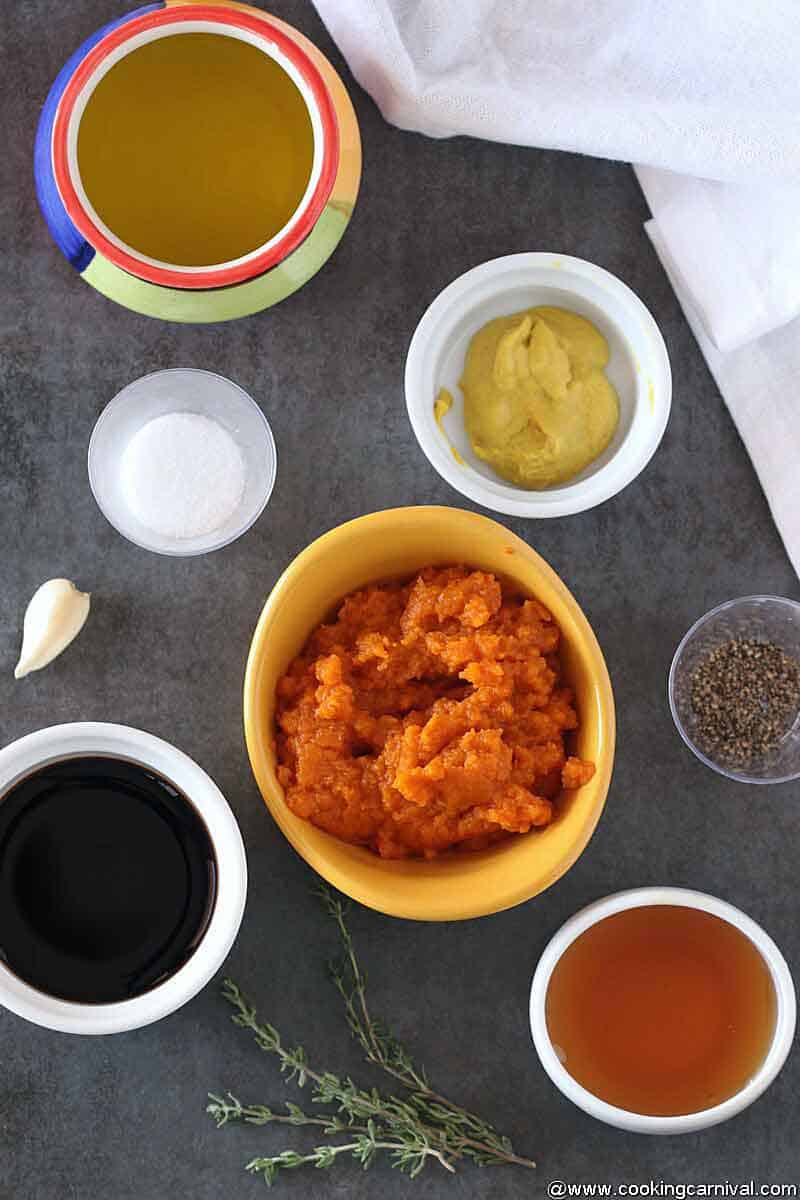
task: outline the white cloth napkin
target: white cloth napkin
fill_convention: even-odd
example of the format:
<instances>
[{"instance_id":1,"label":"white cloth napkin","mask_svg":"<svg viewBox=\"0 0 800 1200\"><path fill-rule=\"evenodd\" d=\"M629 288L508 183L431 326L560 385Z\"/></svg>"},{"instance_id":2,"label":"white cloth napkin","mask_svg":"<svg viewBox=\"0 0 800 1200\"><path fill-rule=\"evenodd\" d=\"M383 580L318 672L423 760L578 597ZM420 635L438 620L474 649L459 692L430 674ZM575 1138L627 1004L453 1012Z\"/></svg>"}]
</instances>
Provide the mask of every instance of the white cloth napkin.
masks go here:
<instances>
[{"instance_id":1,"label":"white cloth napkin","mask_svg":"<svg viewBox=\"0 0 800 1200\"><path fill-rule=\"evenodd\" d=\"M792 565L800 577L800 315L800 188L775 183L771 186L723 184L639 166L636 172L654 217L645 226L755 467Z\"/></svg>"},{"instance_id":2,"label":"white cloth napkin","mask_svg":"<svg viewBox=\"0 0 800 1200\"><path fill-rule=\"evenodd\" d=\"M314 0L357 80L370 92L388 121L433 136L464 134L501 141L581 152L633 162L653 215L648 230L758 472L795 569L800 569L800 428L793 388L800 383L800 238L800 6L796 0L354 0Z\"/></svg>"}]
</instances>

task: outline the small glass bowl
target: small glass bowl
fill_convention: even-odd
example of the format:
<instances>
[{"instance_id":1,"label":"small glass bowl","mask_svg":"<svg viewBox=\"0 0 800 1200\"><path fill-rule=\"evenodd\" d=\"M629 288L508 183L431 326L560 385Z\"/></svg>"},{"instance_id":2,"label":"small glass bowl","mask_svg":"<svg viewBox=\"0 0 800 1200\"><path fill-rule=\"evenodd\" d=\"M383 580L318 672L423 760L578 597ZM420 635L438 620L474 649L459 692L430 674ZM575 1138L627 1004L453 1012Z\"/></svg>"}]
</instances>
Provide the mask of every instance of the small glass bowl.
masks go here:
<instances>
[{"instance_id":1,"label":"small glass bowl","mask_svg":"<svg viewBox=\"0 0 800 1200\"><path fill-rule=\"evenodd\" d=\"M800 662L800 604L784 597L755 595L729 601L710 610L690 628L676 650L669 673L668 694L671 713L683 741L702 762L724 776L740 782L762 784L786 782L800 777L800 713L778 744L759 759L752 761L747 768L738 769L729 763L712 759L694 740L695 717L691 701L691 676L701 660L718 646L733 639L744 638L771 642Z\"/></svg>"},{"instance_id":2,"label":"small glass bowl","mask_svg":"<svg viewBox=\"0 0 800 1200\"><path fill-rule=\"evenodd\" d=\"M164 555L185 556L204 554L230 544L250 528L264 510L273 490L278 457L271 429L259 406L240 386L219 375L199 369L171 369L151 373L128 384L109 402L97 421L90 440L88 455L89 479L94 498L107 520L127 539L145 549ZM174 539L153 531L139 521L126 504L120 483L120 463L128 442L146 423L163 415L176 412L198 414L214 420L232 436L241 451L245 466L245 486L239 505L224 524L201 536Z\"/></svg>"}]
</instances>

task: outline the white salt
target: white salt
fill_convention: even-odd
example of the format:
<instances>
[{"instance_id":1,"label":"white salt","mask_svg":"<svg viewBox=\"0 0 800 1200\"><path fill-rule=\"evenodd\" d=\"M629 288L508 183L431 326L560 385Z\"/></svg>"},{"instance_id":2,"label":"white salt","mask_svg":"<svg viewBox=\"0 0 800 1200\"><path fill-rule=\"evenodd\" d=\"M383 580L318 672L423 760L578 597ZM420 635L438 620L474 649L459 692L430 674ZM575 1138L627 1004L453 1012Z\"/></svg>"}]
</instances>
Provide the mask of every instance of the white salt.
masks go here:
<instances>
[{"instance_id":1,"label":"white salt","mask_svg":"<svg viewBox=\"0 0 800 1200\"><path fill-rule=\"evenodd\" d=\"M120 465L120 482L124 499L134 517L151 531L166 538L187 539L209 534L225 525L240 504L245 488L245 465L241 451L232 436L216 421L196 413L174 412L155 418L147 423L132 436L123 453Z\"/></svg>"}]
</instances>

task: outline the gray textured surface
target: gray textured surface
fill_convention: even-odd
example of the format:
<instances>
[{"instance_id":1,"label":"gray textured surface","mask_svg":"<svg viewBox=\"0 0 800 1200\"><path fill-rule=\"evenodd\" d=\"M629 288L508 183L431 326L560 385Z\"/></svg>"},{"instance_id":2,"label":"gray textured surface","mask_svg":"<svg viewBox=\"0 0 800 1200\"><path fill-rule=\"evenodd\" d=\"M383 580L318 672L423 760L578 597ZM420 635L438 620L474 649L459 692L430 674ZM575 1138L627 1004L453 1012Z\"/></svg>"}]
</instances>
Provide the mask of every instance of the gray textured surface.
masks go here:
<instances>
[{"instance_id":1,"label":"gray textured surface","mask_svg":"<svg viewBox=\"0 0 800 1200\"><path fill-rule=\"evenodd\" d=\"M543 1196L546 1181L797 1181L800 1062L797 1052L767 1096L729 1125L686 1138L647 1139L604 1128L571 1106L547 1081L535 1060L527 1032L527 988L538 953L559 924L580 905L620 887L660 882L705 888L742 906L767 927L795 966L800 955L797 909L798 786L756 792L714 776L689 756L673 729L664 696L671 650L689 623L713 603L744 592L799 593L752 469L642 229L646 208L627 166L460 140L436 143L386 127L369 99L352 85L364 138L365 176L355 221L333 260L310 286L272 312L225 326L192 329L156 323L119 309L81 284L50 243L34 201L29 163L38 109L58 68L82 38L119 11L117 0L74 0L66 7L30 0L4 7L13 28L5 107L0 465L0 737L3 743L49 723L105 718L141 726L176 742L211 772L237 812L248 848L252 881L245 922L228 966L276 1024L326 1066L355 1071L359 1065L321 965L335 942L308 889L313 879L266 816L247 766L240 725L240 688L248 640L265 596L282 568L311 538L345 518L398 503L463 503L437 478L416 446L405 415L401 373L411 332L424 307L449 280L483 259L544 247L587 257L618 273L652 309L669 345L675 382L673 416L660 451L639 481L595 512L550 523L508 522L555 566L582 603L606 652L619 708L619 749L609 803L593 842L567 877L543 896L504 915L459 925L417 926L359 910L352 922L370 977L375 1009L390 1018L443 1089L490 1117L541 1163L538 1175L503 1169L410 1183L382 1167L286 1177L287 1196ZM227 1010L213 987L159 1026L111 1039L81 1040L42 1031L0 1011L0 1197L4 1200L141 1200L262 1195L264 1185L240 1173L245 1159L303 1137L246 1128L216 1132L202 1112L206 1090L232 1087L252 1100L280 1101L284 1091L273 1065L227 1022ZM279 449L278 483L267 513L240 543L204 559L170 560L138 551L108 527L90 498L85 450L95 417L119 387L148 370L180 364L230 374L259 400L272 423ZM24 605L42 579L64 573L95 594L93 616L79 643L45 672L17 685L11 679ZM283 0L274 6L340 61L307 0Z\"/></svg>"}]
</instances>

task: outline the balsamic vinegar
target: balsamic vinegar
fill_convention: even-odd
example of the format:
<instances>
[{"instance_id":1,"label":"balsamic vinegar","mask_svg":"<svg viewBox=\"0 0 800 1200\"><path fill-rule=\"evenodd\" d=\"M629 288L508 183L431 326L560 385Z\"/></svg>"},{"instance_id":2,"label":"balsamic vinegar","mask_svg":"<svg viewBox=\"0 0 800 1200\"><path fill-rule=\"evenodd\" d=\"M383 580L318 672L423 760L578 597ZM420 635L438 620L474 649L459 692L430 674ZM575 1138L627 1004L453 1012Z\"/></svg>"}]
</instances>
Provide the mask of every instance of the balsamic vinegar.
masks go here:
<instances>
[{"instance_id":1,"label":"balsamic vinegar","mask_svg":"<svg viewBox=\"0 0 800 1200\"><path fill-rule=\"evenodd\" d=\"M54 997L84 1003L109 1003L137 997L174 973L186 962L205 932L215 902L216 862L207 827L189 801L175 787L148 768L132 762L103 757L75 757L48 765L20 780L0 801L0 960L26 983Z\"/></svg>"}]
</instances>

